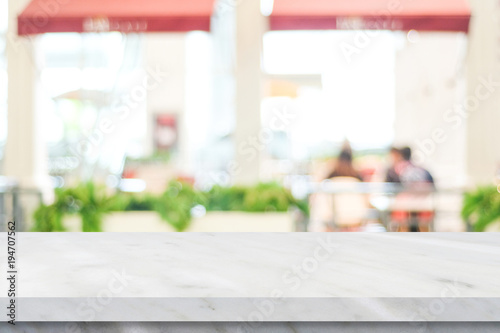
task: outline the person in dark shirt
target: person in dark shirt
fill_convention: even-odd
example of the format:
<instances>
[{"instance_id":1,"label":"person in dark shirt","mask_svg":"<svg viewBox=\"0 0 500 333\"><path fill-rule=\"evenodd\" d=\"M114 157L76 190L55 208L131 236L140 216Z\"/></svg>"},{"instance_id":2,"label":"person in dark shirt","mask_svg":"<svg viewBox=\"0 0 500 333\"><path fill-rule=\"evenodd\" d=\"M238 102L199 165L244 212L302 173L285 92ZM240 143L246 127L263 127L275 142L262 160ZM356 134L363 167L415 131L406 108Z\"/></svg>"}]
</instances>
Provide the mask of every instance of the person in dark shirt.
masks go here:
<instances>
[{"instance_id":1,"label":"person in dark shirt","mask_svg":"<svg viewBox=\"0 0 500 333\"><path fill-rule=\"evenodd\" d=\"M429 171L421 167L414 165L411 160L412 153L410 147L405 147L400 150L402 161L397 164L396 168L396 172L399 176L401 183L405 184L426 183L434 184L434 180L432 176Z\"/></svg>"},{"instance_id":2,"label":"person in dark shirt","mask_svg":"<svg viewBox=\"0 0 500 333\"><path fill-rule=\"evenodd\" d=\"M428 183L433 184L434 180L429 171L412 163L411 159L412 155L411 147L406 147L399 149L394 147L390 149L391 166L386 173L386 182L399 183L406 185L418 183Z\"/></svg>"},{"instance_id":3,"label":"person in dark shirt","mask_svg":"<svg viewBox=\"0 0 500 333\"><path fill-rule=\"evenodd\" d=\"M435 189L434 180L430 172L423 168L412 163L411 158L412 153L410 147L405 147L400 149L402 160L395 167L395 171L399 176L401 184L409 191L399 193L396 197L395 203L399 203L402 207L406 207L407 225L403 226L400 231L429 231L435 214L431 194Z\"/></svg>"}]
</instances>

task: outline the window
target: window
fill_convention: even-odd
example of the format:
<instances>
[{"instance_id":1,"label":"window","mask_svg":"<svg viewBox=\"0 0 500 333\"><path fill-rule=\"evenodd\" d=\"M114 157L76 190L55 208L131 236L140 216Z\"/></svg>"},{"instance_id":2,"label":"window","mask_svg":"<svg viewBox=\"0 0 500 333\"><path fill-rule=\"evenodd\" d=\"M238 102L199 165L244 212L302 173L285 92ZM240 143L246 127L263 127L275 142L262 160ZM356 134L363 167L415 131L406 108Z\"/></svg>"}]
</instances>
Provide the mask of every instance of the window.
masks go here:
<instances>
[{"instance_id":1,"label":"window","mask_svg":"<svg viewBox=\"0 0 500 333\"><path fill-rule=\"evenodd\" d=\"M133 34L128 35L112 32L110 33L89 33L85 34L69 33L45 34L40 37L39 50L43 58L43 65L40 78L42 87L45 118L47 120L46 139L49 145L49 166L51 174L68 174L78 167L83 175L97 169L119 173L124 155L131 149L135 147L135 143L143 139L145 124L145 100L138 104L127 117L121 118L117 110L125 95L130 94L131 89L143 81L144 72L141 65L141 36ZM61 159L78 158L79 163L58 163ZM107 128L105 134L101 129L102 125Z\"/></svg>"},{"instance_id":2,"label":"window","mask_svg":"<svg viewBox=\"0 0 500 333\"><path fill-rule=\"evenodd\" d=\"M354 40L357 31L287 31L285 32L268 32L264 38L264 51L263 70L270 77L279 76L281 80L289 80L297 85L297 96L291 101L299 114L300 124L290 126L293 151L303 152L294 158L308 158L310 154L328 154L330 149L347 138L355 149L380 149L390 145L393 138L393 123L395 108L395 35L388 31L380 31L365 48L361 49L352 58L347 59L341 48L342 43ZM318 82L303 83L299 81L314 81L314 76Z\"/></svg>"}]
</instances>

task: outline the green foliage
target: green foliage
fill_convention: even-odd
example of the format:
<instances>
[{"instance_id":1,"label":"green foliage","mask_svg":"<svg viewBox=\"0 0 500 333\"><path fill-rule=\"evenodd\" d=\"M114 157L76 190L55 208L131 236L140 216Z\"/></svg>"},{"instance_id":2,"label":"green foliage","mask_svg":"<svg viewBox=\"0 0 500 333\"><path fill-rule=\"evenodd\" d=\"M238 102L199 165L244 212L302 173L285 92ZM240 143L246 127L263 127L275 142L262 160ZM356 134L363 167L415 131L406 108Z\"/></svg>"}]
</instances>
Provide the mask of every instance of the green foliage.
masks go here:
<instances>
[{"instance_id":1,"label":"green foliage","mask_svg":"<svg viewBox=\"0 0 500 333\"><path fill-rule=\"evenodd\" d=\"M226 187L214 186L207 194L207 203L206 207L208 211L234 211L257 212L285 212L289 210L291 206L295 206L301 210L306 215L308 215L308 205L306 201L299 201L294 198L289 190L277 183L260 183L252 187L244 187L240 186Z\"/></svg>"},{"instance_id":2,"label":"green foliage","mask_svg":"<svg viewBox=\"0 0 500 333\"><path fill-rule=\"evenodd\" d=\"M190 225L192 208L198 205L204 205L208 211L280 212L287 212L291 206L296 206L308 216L308 205L306 201L297 201L287 189L276 183L262 183L252 187L235 186L231 187L214 186L209 192L196 191L190 184L177 181L173 181L168 184L166 191L158 196L150 194L137 195L133 194L119 193L112 196L108 195L105 188L90 182L81 184L75 187L56 190L56 201L50 206L41 205L34 214L35 222L34 231L65 231L62 224L63 216L67 214L79 214L82 219L82 230L89 232L101 231L102 220L105 214L112 211L156 211L162 219L171 225L178 231L183 231Z\"/></svg>"},{"instance_id":3,"label":"green foliage","mask_svg":"<svg viewBox=\"0 0 500 333\"><path fill-rule=\"evenodd\" d=\"M87 232L97 232L102 231L102 220L105 214L111 211L116 205L116 197L107 195L105 186L99 186L91 182L87 182L71 188L60 189L56 189L55 193L56 197L54 204L47 206L42 205L37 210L34 215L35 222L34 231L63 231L62 220L63 216L67 214L77 214L81 216L82 222L82 231Z\"/></svg>"},{"instance_id":4,"label":"green foliage","mask_svg":"<svg viewBox=\"0 0 500 333\"><path fill-rule=\"evenodd\" d=\"M288 211L290 204L294 202L294 200L291 194L288 190L276 183L261 183L254 187L247 188L244 204L245 211L254 212L267 212L269 211L284 212Z\"/></svg>"},{"instance_id":5,"label":"green foliage","mask_svg":"<svg viewBox=\"0 0 500 333\"><path fill-rule=\"evenodd\" d=\"M35 223L32 230L38 232L56 232L65 231L62 224L62 219L63 215L59 209L54 205L45 205L43 204L38 207L34 213L34 219Z\"/></svg>"},{"instance_id":6,"label":"green foliage","mask_svg":"<svg viewBox=\"0 0 500 333\"><path fill-rule=\"evenodd\" d=\"M495 186L485 186L483 187L479 187L476 191L467 193L464 196L464 201L462 211L461 213L464 220L471 222L475 232L481 232L485 230L488 225L499 220L500 220L500 194Z\"/></svg>"},{"instance_id":7,"label":"green foliage","mask_svg":"<svg viewBox=\"0 0 500 333\"><path fill-rule=\"evenodd\" d=\"M149 156L140 158L135 158L127 157L126 162L126 163L139 164L164 164L170 161L171 157L171 153L169 152L157 152Z\"/></svg>"},{"instance_id":8,"label":"green foliage","mask_svg":"<svg viewBox=\"0 0 500 333\"><path fill-rule=\"evenodd\" d=\"M188 227L191 220L191 209L196 205L205 203L205 198L204 194L195 190L191 185L181 182L173 181L169 183L167 190L154 202L154 210L160 215L162 219L166 221L174 227L178 231L183 231Z\"/></svg>"},{"instance_id":9,"label":"green foliage","mask_svg":"<svg viewBox=\"0 0 500 333\"><path fill-rule=\"evenodd\" d=\"M247 191L245 187L238 186L228 187L222 187L218 185L214 185L206 194L207 196L207 200L206 209L209 211L245 211L245 206L244 204Z\"/></svg>"},{"instance_id":10,"label":"green foliage","mask_svg":"<svg viewBox=\"0 0 500 333\"><path fill-rule=\"evenodd\" d=\"M309 212L310 214L309 207L309 202L308 198L304 198L306 199L299 200L295 200L294 205L301 211L304 216L309 217Z\"/></svg>"},{"instance_id":11,"label":"green foliage","mask_svg":"<svg viewBox=\"0 0 500 333\"><path fill-rule=\"evenodd\" d=\"M87 182L79 185L76 187L66 190L66 195L74 207L73 207L82 218L82 231L87 232L97 232L102 231L101 225L104 215L112 210L115 204L115 198L107 194L105 186L98 186L91 182Z\"/></svg>"},{"instance_id":12,"label":"green foliage","mask_svg":"<svg viewBox=\"0 0 500 333\"><path fill-rule=\"evenodd\" d=\"M120 193L115 195L115 205L113 208L114 211L153 211L155 203L157 199L156 197L150 194L139 195L135 195L126 193Z\"/></svg>"}]
</instances>

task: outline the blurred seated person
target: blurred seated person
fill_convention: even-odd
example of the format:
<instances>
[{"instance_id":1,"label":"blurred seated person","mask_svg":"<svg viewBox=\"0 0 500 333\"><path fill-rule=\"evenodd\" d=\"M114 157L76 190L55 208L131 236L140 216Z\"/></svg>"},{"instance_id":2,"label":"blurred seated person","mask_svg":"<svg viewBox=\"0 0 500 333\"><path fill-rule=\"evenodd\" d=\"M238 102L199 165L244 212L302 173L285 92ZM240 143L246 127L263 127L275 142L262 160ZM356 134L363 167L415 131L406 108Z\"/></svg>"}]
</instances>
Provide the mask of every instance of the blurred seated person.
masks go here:
<instances>
[{"instance_id":1,"label":"blurred seated person","mask_svg":"<svg viewBox=\"0 0 500 333\"><path fill-rule=\"evenodd\" d=\"M399 149L393 147L390 151L390 155L391 165L386 173L386 182L397 183L402 183L403 185L422 184L434 184L434 180L430 172L423 168L415 165L411 160L412 152L410 147L406 147Z\"/></svg>"},{"instance_id":2,"label":"blurred seated person","mask_svg":"<svg viewBox=\"0 0 500 333\"><path fill-rule=\"evenodd\" d=\"M341 151L341 152L336 162L336 164L332 172L330 172L326 178L329 179L336 177L350 177L355 178L361 181L363 180L360 174L354 167L352 161L352 153L349 149L345 149Z\"/></svg>"},{"instance_id":3,"label":"blurred seated person","mask_svg":"<svg viewBox=\"0 0 500 333\"><path fill-rule=\"evenodd\" d=\"M396 151L391 151L394 155L394 163L392 172L389 168L387 175L387 181L391 180L394 182L400 183L410 191L402 192L397 195L392 206L392 220L398 224L398 231L429 231L429 224L432 220L434 216L434 211L431 193L434 189L434 180L430 172L423 168L415 165L411 160L412 151L410 147L399 148L399 157Z\"/></svg>"},{"instance_id":4,"label":"blurred seated person","mask_svg":"<svg viewBox=\"0 0 500 333\"><path fill-rule=\"evenodd\" d=\"M395 169L396 173L399 177L400 181L403 185L420 184L425 183L430 184L434 184L434 180L432 176L429 171L412 163L411 158L412 152L410 147L405 147L400 150L401 160L395 165Z\"/></svg>"},{"instance_id":5,"label":"blurred seated person","mask_svg":"<svg viewBox=\"0 0 500 333\"><path fill-rule=\"evenodd\" d=\"M402 157L401 152L398 148L394 147L392 147L389 152L390 167L388 169L386 173L385 180L385 182L394 183L400 183L400 179L398 174L396 171L396 165L403 160Z\"/></svg>"},{"instance_id":6,"label":"blurred seated person","mask_svg":"<svg viewBox=\"0 0 500 333\"><path fill-rule=\"evenodd\" d=\"M311 216L310 217L309 231L359 231L363 224L369 207L367 197L365 194L347 192L345 193L337 193L333 194L327 193L316 193L310 197ZM349 146L345 145L340 154L332 171L327 175L326 179L345 188L349 188L352 183L356 184L362 180L360 173L354 167L352 161L352 152Z\"/></svg>"}]
</instances>

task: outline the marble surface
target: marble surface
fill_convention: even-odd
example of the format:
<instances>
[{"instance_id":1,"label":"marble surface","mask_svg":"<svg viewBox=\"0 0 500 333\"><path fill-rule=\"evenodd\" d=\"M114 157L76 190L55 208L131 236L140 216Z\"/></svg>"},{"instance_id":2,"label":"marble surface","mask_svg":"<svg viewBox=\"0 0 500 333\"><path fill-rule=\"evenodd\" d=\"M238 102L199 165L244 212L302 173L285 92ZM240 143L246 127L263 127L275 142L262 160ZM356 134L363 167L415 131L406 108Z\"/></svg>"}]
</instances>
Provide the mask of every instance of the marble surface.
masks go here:
<instances>
[{"instance_id":1,"label":"marble surface","mask_svg":"<svg viewBox=\"0 0 500 333\"><path fill-rule=\"evenodd\" d=\"M400 234L330 233L44 233L19 233L17 249L18 275L18 321L238 321L244 323L274 321L500 321L500 233L412 233ZM7 280L0 279L1 307L6 303ZM0 252L2 268L6 273L6 250ZM6 233L0 235L0 249L6 249Z\"/></svg>"}]
</instances>

